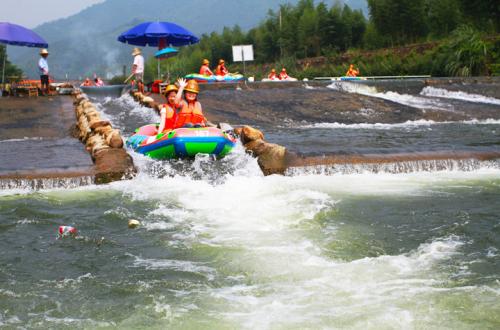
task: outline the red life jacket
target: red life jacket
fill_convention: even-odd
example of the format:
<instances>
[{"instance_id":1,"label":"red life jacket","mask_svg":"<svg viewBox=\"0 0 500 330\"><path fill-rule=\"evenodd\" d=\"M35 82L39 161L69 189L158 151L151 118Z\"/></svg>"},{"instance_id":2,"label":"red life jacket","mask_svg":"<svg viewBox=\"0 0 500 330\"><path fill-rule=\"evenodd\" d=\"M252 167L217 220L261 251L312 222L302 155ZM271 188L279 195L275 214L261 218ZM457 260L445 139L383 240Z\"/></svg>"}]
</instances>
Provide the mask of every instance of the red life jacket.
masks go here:
<instances>
[{"instance_id":1,"label":"red life jacket","mask_svg":"<svg viewBox=\"0 0 500 330\"><path fill-rule=\"evenodd\" d=\"M228 74L228 70L227 69L224 65L218 65L216 69L216 75L223 76L227 74Z\"/></svg>"},{"instance_id":2,"label":"red life jacket","mask_svg":"<svg viewBox=\"0 0 500 330\"><path fill-rule=\"evenodd\" d=\"M174 128L178 128L182 127L187 124L190 123L194 125L198 125L205 126L206 121L201 109L201 104L196 100L194 108L189 107L188 103L186 101L182 101L180 111L177 116L175 123Z\"/></svg>"}]
</instances>

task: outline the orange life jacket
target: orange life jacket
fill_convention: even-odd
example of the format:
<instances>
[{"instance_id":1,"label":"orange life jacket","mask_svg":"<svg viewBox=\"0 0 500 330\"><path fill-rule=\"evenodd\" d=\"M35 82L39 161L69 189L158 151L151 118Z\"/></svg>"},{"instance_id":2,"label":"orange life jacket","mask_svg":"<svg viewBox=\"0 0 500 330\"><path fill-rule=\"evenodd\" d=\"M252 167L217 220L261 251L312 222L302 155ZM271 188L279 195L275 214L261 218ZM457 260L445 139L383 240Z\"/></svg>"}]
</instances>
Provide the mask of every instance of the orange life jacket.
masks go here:
<instances>
[{"instance_id":1,"label":"orange life jacket","mask_svg":"<svg viewBox=\"0 0 500 330\"><path fill-rule=\"evenodd\" d=\"M174 129L175 124L177 117L176 109L172 108L170 104L161 104L162 110L163 112L165 109L166 113L164 131Z\"/></svg>"},{"instance_id":2,"label":"orange life jacket","mask_svg":"<svg viewBox=\"0 0 500 330\"><path fill-rule=\"evenodd\" d=\"M216 69L216 75L223 76L227 74L228 74L228 70L227 69L224 65L218 65Z\"/></svg>"},{"instance_id":3,"label":"orange life jacket","mask_svg":"<svg viewBox=\"0 0 500 330\"><path fill-rule=\"evenodd\" d=\"M271 72L268 76L268 79L275 79L276 77L276 73L275 72Z\"/></svg>"},{"instance_id":4,"label":"orange life jacket","mask_svg":"<svg viewBox=\"0 0 500 330\"><path fill-rule=\"evenodd\" d=\"M285 73L281 72L279 75L279 79L282 80L288 79L289 77L287 73Z\"/></svg>"},{"instance_id":5,"label":"orange life jacket","mask_svg":"<svg viewBox=\"0 0 500 330\"><path fill-rule=\"evenodd\" d=\"M202 112L201 105L198 101L196 101L194 107L190 107L186 101L182 101L180 111L177 116L175 123L174 128L178 128L182 127L186 124L190 123L194 125L198 125L205 126L206 121L204 116Z\"/></svg>"},{"instance_id":6,"label":"orange life jacket","mask_svg":"<svg viewBox=\"0 0 500 330\"><path fill-rule=\"evenodd\" d=\"M209 67L207 66L209 65L202 65L200 69L199 74L208 76L213 75L213 74Z\"/></svg>"},{"instance_id":7,"label":"orange life jacket","mask_svg":"<svg viewBox=\"0 0 500 330\"><path fill-rule=\"evenodd\" d=\"M359 71L355 69L349 69L346 74L346 76L351 77L356 77L359 73Z\"/></svg>"}]
</instances>

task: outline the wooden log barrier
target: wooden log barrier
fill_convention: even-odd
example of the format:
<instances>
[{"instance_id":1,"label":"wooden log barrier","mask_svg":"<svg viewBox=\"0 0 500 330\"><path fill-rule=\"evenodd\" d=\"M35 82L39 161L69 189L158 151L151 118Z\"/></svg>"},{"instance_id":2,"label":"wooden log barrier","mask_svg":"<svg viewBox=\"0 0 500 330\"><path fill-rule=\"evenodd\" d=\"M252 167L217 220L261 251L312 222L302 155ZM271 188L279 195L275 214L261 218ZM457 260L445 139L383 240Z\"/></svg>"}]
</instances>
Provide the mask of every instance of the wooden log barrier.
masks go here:
<instances>
[{"instance_id":1,"label":"wooden log barrier","mask_svg":"<svg viewBox=\"0 0 500 330\"><path fill-rule=\"evenodd\" d=\"M85 144L85 148L90 154L95 165L95 173L94 182L98 184L131 178L135 175L136 171L132 158L123 148L123 140L119 131L113 128L110 122L102 119L99 112L91 102L82 93L74 93L74 99L76 123L75 135Z\"/></svg>"}]
</instances>

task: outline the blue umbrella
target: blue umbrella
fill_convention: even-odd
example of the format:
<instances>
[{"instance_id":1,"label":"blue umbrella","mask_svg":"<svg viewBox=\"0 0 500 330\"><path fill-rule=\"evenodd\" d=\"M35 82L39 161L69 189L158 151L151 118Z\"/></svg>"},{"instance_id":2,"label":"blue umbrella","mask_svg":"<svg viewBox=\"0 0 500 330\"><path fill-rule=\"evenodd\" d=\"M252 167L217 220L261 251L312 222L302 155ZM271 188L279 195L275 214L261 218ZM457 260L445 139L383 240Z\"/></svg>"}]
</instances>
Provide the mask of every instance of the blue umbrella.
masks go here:
<instances>
[{"instance_id":1,"label":"blue umbrella","mask_svg":"<svg viewBox=\"0 0 500 330\"><path fill-rule=\"evenodd\" d=\"M118 41L138 46L153 46L155 47L160 46L162 38L166 42L166 45L177 46L181 46L193 44L199 42L199 39L192 33L186 29L176 24L168 22L146 22L136 26L129 30L123 33L118 37Z\"/></svg>"},{"instance_id":2,"label":"blue umbrella","mask_svg":"<svg viewBox=\"0 0 500 330\"><path fill-rule=\"evenodd\" d=\"M0 22L0 43L8 45L25 46L29 47L48 48L47 42L41 37L33 31L19 25L14 24L5 22ZM7 54L7 50L6 48L3 61L2 84L2 89L4 85L5 63ZM3 89L2 92L3 95Z\"/></svg>"},{"instance_id":3,"label":"blue umbrella","mask_svg":"<svg viewBox=\"0 0 500 330\"><path fill-rule=\"evenodd\" d=\"M138 46L150 46L159 47L160 50L168 46L181 46L193 44L199 42L199 40L193 33L178 25L170 22L144 22L123 33L118 37L118 41ZM158 76L160 76L160 72L159 61L158 64Z\"/></svg>"}]
</instances>

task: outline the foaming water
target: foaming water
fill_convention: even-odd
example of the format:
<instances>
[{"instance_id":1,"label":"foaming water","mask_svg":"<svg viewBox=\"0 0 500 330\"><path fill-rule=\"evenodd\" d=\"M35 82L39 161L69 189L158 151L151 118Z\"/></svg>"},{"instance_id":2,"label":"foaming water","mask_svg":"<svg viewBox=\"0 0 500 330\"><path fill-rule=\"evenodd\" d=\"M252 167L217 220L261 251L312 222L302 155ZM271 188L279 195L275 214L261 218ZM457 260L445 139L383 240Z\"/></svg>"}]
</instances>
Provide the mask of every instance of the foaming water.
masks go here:
<instances>
[{"instance_id":1,"label":"foaming water","mask_svg":"<svg viewBox=\"0 0 500 330\"><path fill-rule=\"evenodd\" d=\"M69 189L93 184L93 176L80 176L82 177L63 178L65 177L58 178L20 179L0 179L0 190L26 190L30 191L35 190L44 190L49 189L62 188Z\"/></svg>"},{"instance_id":2,"label":"foaming water","mask_svg":"<svg viewBox=\"0 0 500 330\"><path fill-rule=\"evenodd\" d=\"M442 324L465 329L468 317L481 317L483 324L496 321L493 311L500 306L493 299L499 290L494 269L477 273L471 261L496 258L493 248L498 242L485 242L485 246L476 246L480 232L469 237L472 220L491 224L490 220L478 218L478 214L497 214L497 206L490 201L498 198L500 170L484 169L468 172L453 171L405 174L378 174L262 176L254 159L244 154L235 154L232 164L239 162L237 170L219 172L220 179L213 178L214 166L209 159L196 159L179 172L169 163L161 163L167 174L153 173L148 159L137 159L140 172L136 178L103 186L41 192L19 196L11 195L0 198L0 218L7 218L11 209L18 209L22 217L0 227L1 247L12 246L0 258L2 264L0 292L0 307L13 306L2 315L2 324L53 327L139 327L147 323L152 327L231 328L253 329L346 327L350 328L437 327ZM80 240L56 239L55 232L58 224L71 224L79 229ZM478 213L451 215L447 213L455 203L470 211L468 203L483 204ZM139 219L142 225L136 230L127 230L126 221L132 218ZM456 304L468 311L464 317L452 312ZM23 263L12 262L21 255Z\"/></svg>"},{"instance_id":3,"label":"foaming water","mask_svg":"<svg viewBox=\"0 0 500 330\"><path fill-rule=\"evenodd\" d=\"M128 94L124 94L119 98L107 98L100 100L95 104L99 111L104 115L103 118L110 120L113 126L114 127L121 130L124 136L128 136L132 134L136 128L147 124L154 123L159 121L159 116L153 109L142 106L137 102Z\"/></svg>"},{"instance_id":4,"label":"foaming water","mask_svg":"<svg viewBox=\"0 0 500 330\"><path fill-rule=\"evenodd\" d=\"M355 93L368 96L380 98L401 104L423 109L430 109L451 111L454 109L449 105L438 100L425 97L420 97L407 94L399 94L399 93L390 91L382 93L377 91L376 87L364 85L364 84L345 82L334 82L326 87L334 90L343 91L350 93Z\"/></svg>"},{"instance_id":5,"label":"foaming water","mask_svg":"<svg viewBox=\"0 0 500 330\"><path fill-rule=\"evenodd\" d=\"M429 239L402 253L389 254L376 249L378 256L357 258L350 260L330 256L325 242L347 242L343 236L355 229L338 220L323 227L321 218L333 216L346 200L359 196L373 195L382 200L391 196L425 197L438 186L461 185L471 178L485 180L499 178L499 170L482 170L473 173L453 172L407 175L369 174L337 175L326 177L321 175L292 177L230 176L221 184L214 185L184 177L166 177L157 182L149 181L147 185L124 182L117 184L116 188L138 200L159 200L162 206L152 212L166 220L171 217L178 231L170 240L169 245L179 245L220 251L228 260L220 264L204 264L181 263L166 259L135 259L134 266L149 269L181 269L212 278L222 284L197 293L202 300L201 305L222 317L231 325L249 329L283 327L300 328L304 326L324 327L333 324L356 328L360 327L413 326L429 313L428 302L437 303L443 295L454 295L466 297L483 289L475 287L450 287L447 273L454 260L463 257L467 239L455 234ZM438 307L424 323L435 326L436 319L446 320L459 327L465 325ZM172 227L146 226L151 231L172 230ZM178 309L170 305L172 315L178 315ZM452 269L459 277L460 269ZM180 208L183 212L172 212Z\"/></svg>"},{"instance_id":6,"label":"foaming water","mask_svg":"<svg viewBox=\"0 0 500 330\"><path fill-rule=\"evenodd\" d=\"M340 129L338 128L347 129L375 129L386 130L404 128L410 128L429 127L433 125L447 125L452 124L475 125L500 125L500 120L494 119L477 120L477 119L462 121L453 122L451 121L447 121L437 122L432 120L428 120L420 119L422 120L407 121L403 123L368 123L348 124L333 122L335 123L316 123L312 124L300 125L296 128L323 128Z\"/></svg>"},{"instance_id":7,"label":"foaming water","mask_svg":"<svg viewBox=\"0 0 500 330\"><path fill-rule=\"evenodd\" d=\"M41 137L25 137L21 139L10 139L0 140L0 143L19 142L22 141L39 141L44 139Z\"/></svg>"},{"instance_id":8,"label":"foaming water","mask_svg":"<svg viewBox=\"0 0 500 330\"><path fill-rule=\"evenodd\" d=\"M337 174L372 173L390 173L394 174L403 173L428 172L449 171L463 171L467 172L486 169L500 169L500 160L488 161L482 161L474 159L453 160L450 159L446 160L430 160L408 161L395 161L390 163L362 164L338 164L311 166L296 168L288 168L285 174L293 176L314 174L329 175Z\"/></svg>"},{"instance_id":9,"label":"foaming water","mask_svg":"<svg viewBox=\"0 0 500 330\"><path fill-rule=\"evenodd\" d=\"M447 99L454 99L461 100L469 102L478 103L486 103L491 104L500 105L500 99L495 98L477 94L473 94L461 91L450 91L442 88L438 88L430 86L426 86L428 87L424 87L420 93L420 95L433 97L437 97Z\"/></svg>"}]
</instances>

